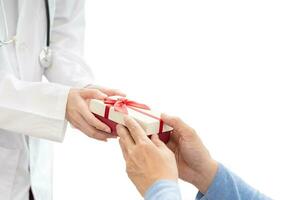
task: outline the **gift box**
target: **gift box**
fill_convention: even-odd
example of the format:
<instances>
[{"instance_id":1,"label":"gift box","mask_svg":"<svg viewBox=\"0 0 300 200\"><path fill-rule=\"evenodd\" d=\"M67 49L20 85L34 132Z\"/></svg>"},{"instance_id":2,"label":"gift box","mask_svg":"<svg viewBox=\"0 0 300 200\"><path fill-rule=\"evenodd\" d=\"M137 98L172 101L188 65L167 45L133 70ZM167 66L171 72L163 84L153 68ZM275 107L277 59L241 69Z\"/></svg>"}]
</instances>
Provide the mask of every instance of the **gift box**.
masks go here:
<instances>
[{"instance_id":1,"label":"gift box","mask_svg":"<svg viewBox=\"0 0 300 200\"><path fill-rule=\"evenodd\" d=\"M147 105L136 102L123 97L116 96L112 96L107 98L102 101L100 100L92 99L89 104L89 108L92 113L100 120L111 128L112 134L117 135L116 130L116 125L120 124L124 125L124 116L128 115L137 121L145 131L150 138L154 134L158 134L159 138L164 142L168 142L172 128L164 123L160 118L161 113L151 110Z\"/></svg>"}]
</instances>

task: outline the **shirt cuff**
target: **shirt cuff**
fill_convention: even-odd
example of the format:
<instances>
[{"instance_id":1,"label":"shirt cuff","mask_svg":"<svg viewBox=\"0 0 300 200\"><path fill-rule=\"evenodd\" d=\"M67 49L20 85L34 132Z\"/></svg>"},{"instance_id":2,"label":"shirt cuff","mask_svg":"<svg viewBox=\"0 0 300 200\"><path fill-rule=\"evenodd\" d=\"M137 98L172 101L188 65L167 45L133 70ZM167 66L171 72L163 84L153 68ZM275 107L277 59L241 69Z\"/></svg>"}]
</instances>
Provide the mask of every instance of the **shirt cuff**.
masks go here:
<instances>
[{"instance_id":1,"label":"shirt cuff","mask_svg":"<svg viewBox=\"0 0 300 200\"><path fill-rule=\"evenodd\" d=\"M146 200L180 200L181 198L180 190L177 182L176 181L166 180L158 180L160 181L156 181L146 192L144 197L145 199Z\"/></svg>"},{"instance_id":2,"label":"shirt cuff","mask_svg":"<svg viewBox=\"0 0 300 200\"><path fill-rule=\"evenodd\" d=\"M227 169L221 164L220 165L219 163L217 172L213 181L208 190L204 195L199 192L196 197L196 200L208 200L221 199L225 200L246 199L269 200L271 199L267 197L260 193L256 190L243 181L243 180Z\"/></svg>"},{"instance_id":3,"label":"shirt cuff","mask_svg":"<svg viewBox=\"0 0 300 200\"><path fill-rule=\"evenodd\" d=\"M196 200L218 199L228 199L224 197L227 195L223 193L227 193L232 192L228 190L228 187L226 190L226 186L225 189L224 186L228 185L228 183L226 183L227 177L228 176L226 168L221 164L220 165L219 163L217 172L212 183L208 189L209 190L205 193L207 194L203 194L199 191L196 197ZM224 189L222 189L223 187Z\"/></svg>"}]
</instances>

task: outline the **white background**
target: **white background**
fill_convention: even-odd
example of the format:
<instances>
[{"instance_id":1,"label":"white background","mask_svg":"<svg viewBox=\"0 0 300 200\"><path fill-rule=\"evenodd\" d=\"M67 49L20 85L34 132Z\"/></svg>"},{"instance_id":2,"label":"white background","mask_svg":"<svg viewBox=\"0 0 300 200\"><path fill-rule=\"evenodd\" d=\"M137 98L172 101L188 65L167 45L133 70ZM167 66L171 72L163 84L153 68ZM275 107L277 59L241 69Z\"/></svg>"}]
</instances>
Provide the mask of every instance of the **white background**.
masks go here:
<instances>
[{"instance_id":1,"label":"white background","mask_svg":"<svg viewBox=\"0 0 300 200\"><path fill-rule=\"evenodd\" d=\"M98 84L121 89L134 99L148 104L164 112L178 115L195 128L215 159L223 163L249 183L275 199L300 199L299 187L300 171L300 139L300 94L300 7L298 1L284 0L258 0L246 1L234 0L220 1L128 0L90 1L86 3L87 18L86 41L86 58L93 70ZM69 128L64 144L56 144L55 172L54 183L55 199L95 200L142 199L127 177L123 160L117 141L102 143L88 138L76 130ZM193 199L197 191L191 185L181 182L183 200Z\"/></svg>"}]
</instances>

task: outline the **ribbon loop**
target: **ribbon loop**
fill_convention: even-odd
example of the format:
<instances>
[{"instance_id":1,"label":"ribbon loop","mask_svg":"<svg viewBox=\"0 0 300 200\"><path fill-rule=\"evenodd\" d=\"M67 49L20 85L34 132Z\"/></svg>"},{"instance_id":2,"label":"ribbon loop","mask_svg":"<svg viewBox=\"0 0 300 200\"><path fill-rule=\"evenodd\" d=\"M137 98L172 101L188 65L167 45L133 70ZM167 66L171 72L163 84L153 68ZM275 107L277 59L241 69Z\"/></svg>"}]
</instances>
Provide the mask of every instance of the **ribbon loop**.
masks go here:
<instances>
[{"instance_id":1,"label":"ribbon loop","mask_svg":"<svg viewBox=\"0 0 300 200\"><path fill-rule=\"evenodd\" d=\"M104 99L104 103L109 105L113 106L116 111L126 114L128 114L128 107L131 108L138 108L147 110L151 110L150 109L147 105L136 102L135 101L129 100L126 98L122 97L115 99L113 99L108 97Z\"/></svg>"}]
</instances>

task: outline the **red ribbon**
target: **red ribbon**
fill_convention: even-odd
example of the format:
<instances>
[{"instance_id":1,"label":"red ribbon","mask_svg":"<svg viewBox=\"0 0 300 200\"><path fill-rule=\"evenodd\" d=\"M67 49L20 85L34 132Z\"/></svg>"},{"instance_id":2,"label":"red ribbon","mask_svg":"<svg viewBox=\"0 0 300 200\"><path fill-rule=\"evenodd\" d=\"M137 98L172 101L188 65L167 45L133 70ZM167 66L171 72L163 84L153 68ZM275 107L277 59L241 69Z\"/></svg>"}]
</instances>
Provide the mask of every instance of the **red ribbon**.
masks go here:
<instances>
[{"instance_id":1,"label":"red ribbon","mask_svg":"<svg viewBox=\"0 0 300 200\"><path fill-rule=\"evenodd\" d=\"M156 119L159 120L160 123L159 128L159 133L162 133L163 129L163 121L159 118L146 112L144 112L141 110L139 109L150 110L150 107L144 104L139 103L131 100L129 100L123 97L117 98L119 99L113 99L108 97L104 99L104 103L108 105L105 110L104 118L108 119L109 117L109 107L112 106L114 107L115 111L122 112L120 113L128 114L128 108L129 108L136 111L148 116Z\"/></svg>"},{"instance_id":2,"label":"red ribbon","mask_svg":"<svg viewBox=\"0 0 300 200\"><path fill-rule=\"evenodd\" d=\"M115 99L107 98L104 101L104 103L109 105L113 106L116 111L126 114L128 114L128 110L127 107L134 108L138 108L147 110L151 110L150 109L147 105L143 104L130 100L127 99L122 97L122 98Z\"/></svg>"}]
</instances>

